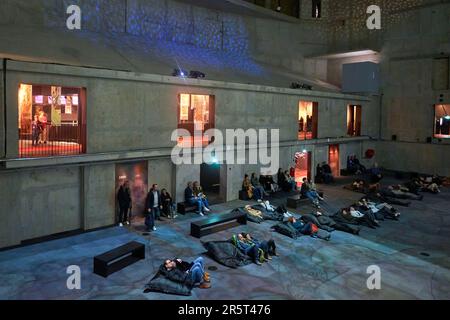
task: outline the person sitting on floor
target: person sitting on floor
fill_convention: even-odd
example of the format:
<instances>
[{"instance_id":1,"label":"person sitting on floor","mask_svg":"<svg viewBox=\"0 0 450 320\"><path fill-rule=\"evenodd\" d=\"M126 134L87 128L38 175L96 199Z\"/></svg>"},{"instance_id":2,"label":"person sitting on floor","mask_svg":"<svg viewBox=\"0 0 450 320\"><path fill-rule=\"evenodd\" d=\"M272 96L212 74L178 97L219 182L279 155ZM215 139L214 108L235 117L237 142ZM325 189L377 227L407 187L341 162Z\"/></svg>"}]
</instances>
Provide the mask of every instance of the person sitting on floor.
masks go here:
<instances>
[{"instance_id":1,"label":"person sitting on floor","mask_svg":"<svg viewBox=\"0 0 450 320\"><path fill-rule=\"evenodd\" d=\"M263 186L261 185L260 180L257 176L256 173L252 173L250 182L254 188L259 189L259 192L265 196L269 196L269 194L265 191Z\"/></svg>"},{"instance_id":2,"label":"person sitting on floor","mask_svg":"<svg viewBox=\"0 0 450 320\"><path fill-rule=\"evenodd\" d=\"M210 208L209 203L205 194L203 191L203 189L198 181L195 181L193 184L193 193L197 198L201 199L204 207L208 210L210 210Z\"/></svg>"},{"instance_id":3,"label":"person sitting on floor","mask_svg":"<svg viewBox=\"0 0 450 320\"><path fill-rule=\"evenodd\" d=\"M209 209L205 207L203 201L199 198L194 195L193 190L193 186L192 182L188 182L184 195L185 195L185 202L190 206L195 206L197 207L197 211L196 211L200 216L204 216L204 213L206 213L210 211Z\"/></svg>"},{"instance_id":4,"label":"person sitting on floor","mask_svg":"<svg viewBox=\"0 0 450 320\"><path fill-rule=\"evenodd\" d=\"M249 176L246 173L242 184L242 188L246 193L249 199L253 199L259 202L263 200L263 195L260 190L260 189L254 187L251 183Z\"/></svg>"},{"instance_id":5,"label":"person sitting on floor","mask_svg":"<svg viewBox=\"0 0 450 320\"><path fill-rule=\"evenodd\" d=\"M286 170L284 173L285 180L289 189L287 190L291 191L295 191L297 188L295 180L290 174L289 171Z\"/></svg>"},{"instance_id":6,"label":"person sitting on floor","mask_svg":"<svg viewBox=\"0 0 450 320\"><path fill-rule=\"evenodd\" d=\"M332 174L332 170L329 164L325 162L323 162L321 167L323 179L323 181L326 185L327 184L334 182L334 178Z\"/></svg>"},{"instance_id":7,"label":"person sitting on floor","mask_svg":"<svg viewBox=\"0 0 450 320\"><path fill-rule=\"evenodd\" d=\"M162 211L163 214L170 219L174 219L177 218L175 205L171 196L166 189L162 189L161 192L161 199L163 208Z\"/></svg>"},{"instance_id":8,"label":"person sitting on floor","mask_svg":"<svg viewBox=\"0 0 450 320\"><path fill-rule=\"evenodd\" d=\"M180 283L187 284L192 287L197 285L202 289L209 289L211 285L210 275L205 271L204 263L204 259L202 257L198 257L194 262L190 263L183 261L180 259L169 259L165 260L164 265L161 266L159 272L164 276L170 280Z\"/></svg>"},{"instance_id":9,"label":"person sitting on floor","mask_svg":"<svg viewBox=\"0 0 450 320\"><path fill-rule=\"evenodd\" d=\"M260 178L259 182L262 184L265 190L274 193L278 191L278 185L274 182L273 177L272 175L261 175Z\"/></svg>"},{"instance_id":10,"label":"person sitting on floor","mask_svg":"<svg viewBox=\"0 0 450 320\"><path fill-rule=\"evenodd\" d=\"M307 178L303 178L302 182L303 181L300 192L303 197L310 199L313 204L318 208L320 208L319 201L320 200L324 200L324 199L320 197L320 196L316 191L311 189L311 186L308 181Z\"/></svg>"},{"instance_id":11,"label":"person sitting on floor","mask_svg":"<svg viewBox=\"0 0 450 320\"><path fill-rule=\"evenodd\" d=\"M285 174L280 167L277 174L277 183L280 188L284 191L287 192L291 191L291 187L289 183L287 182Z\"/></svg>"},{"instance_id":12,"label":"person sitting on floor","mask_svg":"<svg viewBox=\"0 0 450 320\"><path fill-rule=\"evenodd\" d=\"M374 184L377 183L378 183L382 180L383 176L380 168L379 167L377 162L375 162L373 166L370 170L370 182Z\"/></svg>"}]
</instances>

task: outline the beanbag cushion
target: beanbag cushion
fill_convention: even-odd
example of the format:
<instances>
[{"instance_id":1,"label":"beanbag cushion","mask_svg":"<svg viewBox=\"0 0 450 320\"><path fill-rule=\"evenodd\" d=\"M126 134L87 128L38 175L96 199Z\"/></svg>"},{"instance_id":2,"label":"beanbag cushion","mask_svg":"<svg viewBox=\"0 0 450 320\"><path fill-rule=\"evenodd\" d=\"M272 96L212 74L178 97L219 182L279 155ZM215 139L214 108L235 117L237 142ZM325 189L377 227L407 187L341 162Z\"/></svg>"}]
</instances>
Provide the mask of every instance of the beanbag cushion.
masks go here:
<instances>
[{"instance_id":1,"label":"beanbag cushion","mask_svg":"<svg viewBox=\"0 0 450 320\"><path fill-rule=\"evenodd\" d=\"M210 257L214 260L223 265L231 268L235 268L247 265L252 263L251 258L244 254L238 249L229 241L212 241L203 244L207 250Z\"/></svg>"},{"instance_id":2,"label":"beanbag cushion","mask_svg":"<svg viewBox=\"0 0 450 320\"><path fill-rule=\"evenodd\" d=\"M190 296L191 294L192 287L188 286L184 284L175 282L168 279L163 276L158 272L146 285L144 289L144 293L153 292L157 292L167 294L179 295L184 296Z\"/></svg>"}]
</instances>

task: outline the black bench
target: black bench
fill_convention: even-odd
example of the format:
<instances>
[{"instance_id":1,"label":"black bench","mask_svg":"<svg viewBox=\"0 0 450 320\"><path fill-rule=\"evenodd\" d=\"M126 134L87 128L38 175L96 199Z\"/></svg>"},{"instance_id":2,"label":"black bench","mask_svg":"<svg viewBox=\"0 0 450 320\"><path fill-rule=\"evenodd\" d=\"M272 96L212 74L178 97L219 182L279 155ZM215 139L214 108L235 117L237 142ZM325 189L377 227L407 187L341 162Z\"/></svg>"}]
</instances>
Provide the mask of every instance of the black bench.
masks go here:
<instances>
[{"instance_id":1,"label":"black bench","mask_svg":"<svg viewBox=\"0 0 450 320\"><path fill-rule=\"evenodd\" d=\"M287 198L287 202L286 206L290 208L294 208L295 209L303 204L310 203L311 201L307 198L299 194L292 196ZM319 196L322 197L324 196L324 192L322 191L318 191Z\"/></svg>"},{"instance_id":2,"label":"black bench","mask_svg":"<svg viewBox=\"0 0 450 320\"><path fill-rule=\"evenodd\" d=\"M145 259L145 245L138 242L134 241L124 245L107 252L98 256L94 257L94 273L106 278L113 273L118 271L140 260Z\"/></svg>"},{"instance_id":3,"label":"black bench","mask_svg":"<svg viewBox=\"0 0 450 320\"><path fill-rule=\"evenodd\" d=\"M214 214L213 216L197 221L191 223L191 236L198 238L200 238L206 235L210 234L231 228L240 225L247 225L247 217L245 213L226 213L224 214Z\"/></svg>"},{"instance_id":4,"label":"black bench","mask_svg":"<svg viewBox=\"0 0 450 320\"><path fill-rule=\"evenodd\" d=\"M193 212L197 210L197 207L195 206L191 206L185 202L179 202L181 203L177 203L177 212L180 214L184 215L188 212Z\"/></svg>"}]
</instances>

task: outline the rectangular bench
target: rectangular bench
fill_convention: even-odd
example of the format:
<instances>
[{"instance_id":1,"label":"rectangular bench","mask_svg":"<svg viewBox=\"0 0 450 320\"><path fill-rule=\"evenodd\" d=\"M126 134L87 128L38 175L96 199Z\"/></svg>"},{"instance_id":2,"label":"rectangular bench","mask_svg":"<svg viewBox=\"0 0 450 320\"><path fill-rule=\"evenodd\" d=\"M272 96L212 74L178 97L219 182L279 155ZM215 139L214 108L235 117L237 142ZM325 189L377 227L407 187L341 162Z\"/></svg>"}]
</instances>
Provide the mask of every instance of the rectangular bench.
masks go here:
<instances>
[{"instance_id":1,"label":"rectangular bench","mask_svg":"<svg viewBox=\"0 0 450 320\"><path fill-rule=\"evenodd\" d=\"M191 236L198 238L200 238L206 235L210 234L231 228L240 225L247 225L247 218L245 213L226 213L224 214L215 214L210 217L197 221L191 223Z\"/></svg>"},{"instance_id":2,"label":"rectangular bench","mask_svg":"<svg viewBox=\"0 0 450 320\"><path fill-rule=\"evenodd\" d=\"M94 273L106 278L113 273L118 271L140 260L145 259L145 245L138 242L134 241L124 245L102 254L94 257Z\"/></svg>"},{"instance_id":3,"label":"rectangular bench","mask_svg":"<svg viewBox=\"0 0 450 320\"><path fill-rule=\"evenodd\" d=\"M179 202L181 203L177 203L177 212L180 214L184 215L188 212L194 212L198 209L197 208L196 206L191 206L184 202Z\"/></svg>"},{"instance_id":4,"label":"rectangular bench","mask_svg":"<svg viewBox=\"0 0 450 320\"><path fill-rule=\"evenodd\" d=\"M303 204L307 204L312 202L307 198L304 197L299 194L296 195L292 196L287 198L287 203L286 205L287 207L296 209L297 208ZM320 197L323 197L324 196L324 192L320 190L316 192L318 193Z\"/></svg>"}]
</instances>

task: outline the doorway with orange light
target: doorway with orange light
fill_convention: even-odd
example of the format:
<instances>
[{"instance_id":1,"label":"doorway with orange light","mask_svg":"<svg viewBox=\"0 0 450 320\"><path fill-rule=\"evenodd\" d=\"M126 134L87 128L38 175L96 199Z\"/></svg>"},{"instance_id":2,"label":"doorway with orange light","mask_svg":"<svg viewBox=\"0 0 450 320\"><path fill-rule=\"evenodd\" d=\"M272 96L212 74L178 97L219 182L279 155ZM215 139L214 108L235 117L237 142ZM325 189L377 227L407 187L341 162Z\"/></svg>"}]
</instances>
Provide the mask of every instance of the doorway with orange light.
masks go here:
<instances>
[{"instance_id":1,"label":"doorway with orange light","mask_svg":"<svg viewBox=\"0 0 450 320\"><path fill-rule=\"evenodd\" d=\"M329 148L329 155L328 159L330 168L331 168L332 174L335 178L340 176L340 162L339 149L339 145L330 145Z\"/></svg>"},{"instance_id":2,"label":"doorway with orange light","mask_svg":"<svg viewBox=\"0 0 450 320\"><path fill-rule=\"evenodd\" d=\"M146 205L146 197L149 189L148 184L148 161L139 161L141 162L121 163L116 165L116 184L115 188L116 210L118 214L119 208L117 198L117 194L120 187L125 181L128 181L132 200L132 206L130 219L141 218L143 217Z\"/></svg>"},{"instance_id":3,"label":"doorway with orange light","mask_svg":"<svg viewBox=\"0 0 450 320\"><path fill-rule=\"evenodd\" d=\"M298 188L301 188L302 184L303 178L311 179L311 163L312 153L305 150L304 151L295 153L295 158L294 160L295 164L295 180Z\"/></svg>"}]
</instances>

